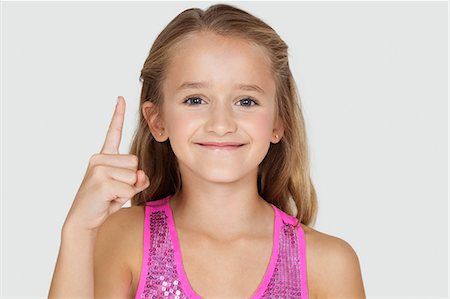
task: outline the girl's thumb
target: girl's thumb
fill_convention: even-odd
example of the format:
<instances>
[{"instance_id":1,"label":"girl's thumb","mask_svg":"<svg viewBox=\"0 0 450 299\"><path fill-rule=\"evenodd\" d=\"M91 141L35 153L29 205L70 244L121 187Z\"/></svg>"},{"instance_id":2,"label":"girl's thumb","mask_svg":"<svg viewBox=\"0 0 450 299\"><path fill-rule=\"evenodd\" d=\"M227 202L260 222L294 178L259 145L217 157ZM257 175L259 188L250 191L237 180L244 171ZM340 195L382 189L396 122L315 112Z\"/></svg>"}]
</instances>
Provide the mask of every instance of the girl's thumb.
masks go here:
<instances>
[{"instance_id":1,"label":"girl's thumb","mask_svg":"<svg viewBox=\"0 0 450 299\"><path fill-rule=\"evenodd\" d=\"M141 191L148 187L149 185L149 179L145 173L141 170L138 170L137 173L137 180L135 184L135 189L137 189L137 191Z\"/></svg>"}]
</instances>

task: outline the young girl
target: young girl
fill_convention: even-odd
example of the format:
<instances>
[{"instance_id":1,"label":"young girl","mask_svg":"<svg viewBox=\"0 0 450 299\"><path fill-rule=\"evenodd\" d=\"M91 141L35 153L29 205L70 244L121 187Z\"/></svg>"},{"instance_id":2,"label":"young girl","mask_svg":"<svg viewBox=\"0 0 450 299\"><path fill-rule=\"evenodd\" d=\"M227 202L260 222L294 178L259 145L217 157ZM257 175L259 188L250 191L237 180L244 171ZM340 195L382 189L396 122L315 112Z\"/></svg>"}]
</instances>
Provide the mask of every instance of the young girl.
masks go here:
<instances>
[{"instance_id":1,"label":"young girl","mask_svg":"<svg viewBox=\"0 0 450 299\"><path fill-rule=\"evenodd\" d=\"M188 9L177 16L157 37L145 62L141 75L143 85L140 103L140 121L128 155L118 153L125 108L124 97L119 98L102 150L90 158L88 168L62 229L60 250L48 298L303 298L365 298L359 263L356 253L346 241L311 229L317 215L317 201L310 175L307 139L296 86L289 67L287 46L275 31L261 20L233 6L217 4L206 10ZM131 208L121 208L131 198Z\"/></svg>"}]
</instances>

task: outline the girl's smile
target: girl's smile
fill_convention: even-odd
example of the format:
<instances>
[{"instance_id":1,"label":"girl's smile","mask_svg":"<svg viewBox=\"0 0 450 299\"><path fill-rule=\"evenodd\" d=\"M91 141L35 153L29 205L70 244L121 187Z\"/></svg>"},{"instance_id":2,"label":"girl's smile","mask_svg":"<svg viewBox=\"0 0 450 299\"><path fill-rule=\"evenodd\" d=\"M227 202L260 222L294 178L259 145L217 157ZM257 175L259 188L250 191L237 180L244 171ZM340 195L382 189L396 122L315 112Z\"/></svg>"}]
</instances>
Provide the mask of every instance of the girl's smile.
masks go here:
<instances>
[{"instance_id":1,"label":"girl's smile","mask_svg":"<svg viewBox=\"0 0 450 299\"><path fill-rule=\"evenodd\" d=\"M199 145L201 148L209 150L213 150L215 152L226 152L235 151L242 148L244 145L245 144L239 145L223 145L205 144L201 144L197 143L196 145Z\"/></svg>"}]
</instances>

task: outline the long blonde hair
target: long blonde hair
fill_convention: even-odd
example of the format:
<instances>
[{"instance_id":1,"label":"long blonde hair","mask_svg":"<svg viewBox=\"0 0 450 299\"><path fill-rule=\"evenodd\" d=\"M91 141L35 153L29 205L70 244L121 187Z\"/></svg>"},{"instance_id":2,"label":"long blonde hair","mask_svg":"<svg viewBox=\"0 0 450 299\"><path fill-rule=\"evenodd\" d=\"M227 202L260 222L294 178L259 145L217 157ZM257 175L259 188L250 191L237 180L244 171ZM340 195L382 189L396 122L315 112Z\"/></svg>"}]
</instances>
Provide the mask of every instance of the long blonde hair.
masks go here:
<instances>
[{"instance_id":1,"label":"long blonde hair","mask_svg":"<svg viewBox=\"0 0 450 299\"><path fill-rule=\"evenodd\" d=\"M301 223L311 226L315 224L318 207L317 196L310 175L310 168L307 138L300 100L295 81L290 70L288 59L288 46L273 29L260 19L236 7L223 4L215 4L204 11L198 8L187 9L179 14L163 29L154 42L141 72L140 81L143 83L140 100L138 125L133 137L130 152L138 157L139 161L138 169L142 169L150 179L150 186L131 199L131 206L142 205L149 201L157 200L180 191L182 184L178 163L169 141L159 142L155 140L142 113L142 106L145 101L154 102L157 113L162 112L162 103L163 99L162 84L166 77L166 71L171 55L179 43L193 34L206 31L228 37L242 38L264 49L270 61L276 83L276 115L282 120L284 131L282 139L276 144L271 143L267 154L259 166L257 186L259 195L268 202L298 219L297 226Z\"/></svg>"}]
</instances>

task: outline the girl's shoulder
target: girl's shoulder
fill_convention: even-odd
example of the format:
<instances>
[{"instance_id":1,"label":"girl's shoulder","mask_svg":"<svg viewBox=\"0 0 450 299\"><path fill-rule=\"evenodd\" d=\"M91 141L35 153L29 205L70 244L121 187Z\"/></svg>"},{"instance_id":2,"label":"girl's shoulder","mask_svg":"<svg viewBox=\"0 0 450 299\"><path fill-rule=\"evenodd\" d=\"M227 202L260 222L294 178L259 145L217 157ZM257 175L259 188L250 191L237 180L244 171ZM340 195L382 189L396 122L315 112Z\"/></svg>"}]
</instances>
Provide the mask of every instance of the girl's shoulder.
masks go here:
<instances>
[{"instance_id":1,"label":"girl's shoulder","mask_svg":"<svg viewBox=\"0 0 450 299\"><path fill-rule=\"evenodd\" d=\"M304 239L305 246L306 268L307 283L309 292L309 299L317 299L337 296L342 298L351 297L357 287L362 285L358 257L350 244L341 238L324 233L300 222L298 230L303 232L298 236ZM278 214L285 225L294 225L298 222L297 218L275 207ZM339 295L336 290L337 286L344 292ZM356 295L361 294L361 291ZM360 298L363 296L356 296Z\"/></svg>"},{"instance_id":2,"label":"girl's shoulder","mask_svg":"<svg viewBox=\"0 0 450 299\"><path fill-rule=\"evenodd\" d=\"M336 286L341 285L344 291L353 292L352 288L356 286L362 286L362 280L359 261L358 257L355 251L349 243L343 239L319 231L302 223L300 224L304 232L306 248L307 277L310 299L323 298L330 296L336 296Z\"/></svg>"},{"instance_id":3,"label":"girl's shoulder","mask_svg":"<svg viewBox=\"0 0 450 299\"><path fill-rule=\"evenodd\" d=\"M94 272L96 284L95 288L96 292L96 296L107 297L111 297L111 294L124 293L130 290L130 286L136 279L136 275L139 275L139 265L142 258L142 238L143 230L144 210L144 206L135 206L137 207L122 208L109 216L99 228L95 245L94 256Z\"/></svg>"},{"instance_id":4,"label":"girl's shoulder","mask_svg":"<svg viewBox=\"0 0 450 299\"><path fill-rule=\"evenodd\" d=\"M107 221L111 222L110 226L114 227L116 237L120 239L120 243L122 243L124 252L128 252L124 255L124 259L128 257L132 259L136 257L136 255L132 254L130 256L129 252L138 253L142 254L142 239L144 226L143 226L145 214L145 206L134 206L130 207L125 207L120 209L115 213L108 217L112 219L107 219ZM125 261L129 264L132 264L136 261L132 260L130 261Z\"/></svg>"}]
</instances>

